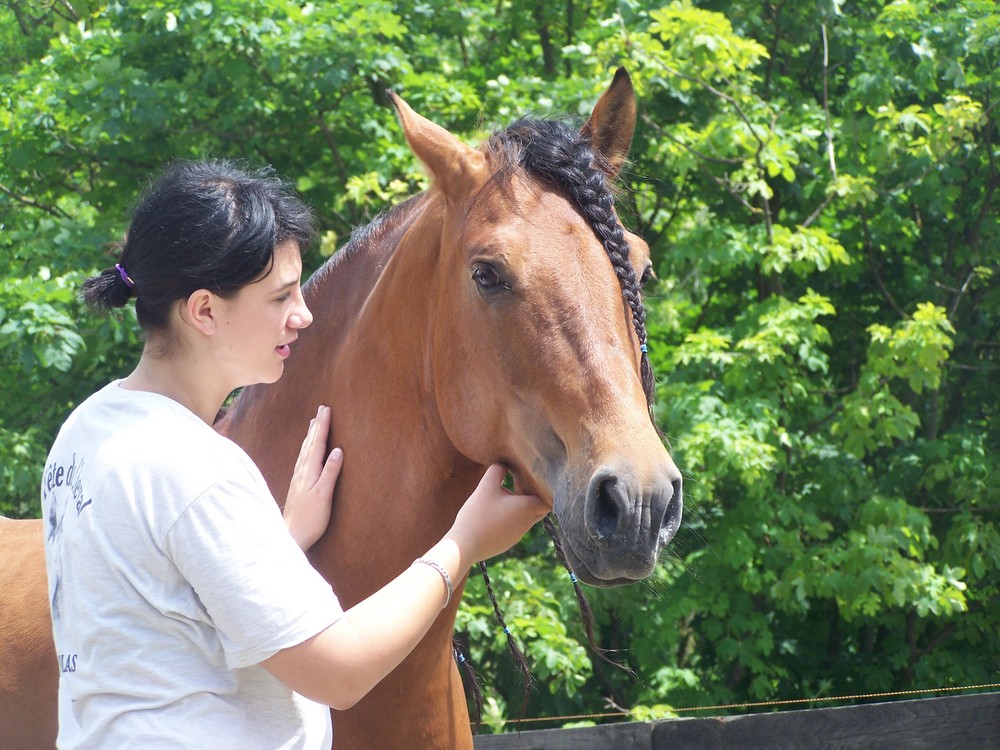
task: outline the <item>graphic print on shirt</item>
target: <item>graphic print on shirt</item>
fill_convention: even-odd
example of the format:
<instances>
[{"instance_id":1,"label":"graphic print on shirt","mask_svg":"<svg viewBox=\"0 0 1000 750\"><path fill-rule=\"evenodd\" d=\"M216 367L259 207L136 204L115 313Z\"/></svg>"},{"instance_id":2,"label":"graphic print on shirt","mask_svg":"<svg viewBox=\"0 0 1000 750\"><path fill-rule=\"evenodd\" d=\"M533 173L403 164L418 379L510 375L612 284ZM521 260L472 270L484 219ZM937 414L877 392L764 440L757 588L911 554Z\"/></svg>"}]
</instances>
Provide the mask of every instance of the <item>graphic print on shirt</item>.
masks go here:
<instances>
[{"instance_id":1,"label":"graphic print on shirt","mask_svg":"<svg viewBox=\"0 0 1000 750\"><path fill-rule=\"evenodd\" d=\"M60 605L62 598L62 573L63 567L61 538L69 509L71 520L78 517L92 504L93 499L86 495L83 479L84 459L79 457L74 453L68 467L53 459L45 468L42 485L43 503L48 505L46 540L47 553L52 560L51 568L54 574L50 588L50 601L53 619L58 621L60 614Z\"/></svg>"}]
</instances>

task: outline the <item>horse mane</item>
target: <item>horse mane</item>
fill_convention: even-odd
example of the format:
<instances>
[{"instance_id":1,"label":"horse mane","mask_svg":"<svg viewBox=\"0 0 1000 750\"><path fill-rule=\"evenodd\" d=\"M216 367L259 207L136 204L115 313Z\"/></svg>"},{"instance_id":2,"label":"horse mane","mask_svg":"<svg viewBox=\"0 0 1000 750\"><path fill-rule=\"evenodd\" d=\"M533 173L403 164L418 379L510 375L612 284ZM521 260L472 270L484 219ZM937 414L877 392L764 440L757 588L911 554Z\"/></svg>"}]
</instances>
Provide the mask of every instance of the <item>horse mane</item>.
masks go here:
<instances>
[{"instance_id":1,"label":"horse mane","mask_svg":"<svg viewBox=\"0 0 1000 750\"><path fill-rule=\"evenodd\" d=\"M415 219L428 194L424 191L407 199L401 203L381 211L368 223L354 228L348 241L329 258L310 278L306 283L306 287L324 283L336 268L355 259L359 256L371 256L387 260L398 246L400 237Z\"/></svg>"}]
</instances>

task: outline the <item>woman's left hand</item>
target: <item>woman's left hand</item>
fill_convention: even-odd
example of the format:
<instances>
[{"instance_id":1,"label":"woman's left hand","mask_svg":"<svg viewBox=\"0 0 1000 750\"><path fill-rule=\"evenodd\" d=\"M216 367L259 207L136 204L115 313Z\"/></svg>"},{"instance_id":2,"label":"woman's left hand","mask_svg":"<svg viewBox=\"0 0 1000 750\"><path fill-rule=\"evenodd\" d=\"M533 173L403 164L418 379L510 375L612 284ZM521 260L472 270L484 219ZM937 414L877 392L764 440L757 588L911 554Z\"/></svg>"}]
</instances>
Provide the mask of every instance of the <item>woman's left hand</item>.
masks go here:
<instances>
[{"instance_id":1,"label":"woman's left hand","mask_svg":"<svg viewBox=\"0 0 1000 750\"><path fill-rule=\"evenodd\" d=\"M315 417L311 420L294 468L283 512L285 521L290 533L303 551L307 551L324 533L329 523L334 487L343 463L343 450L335 447L324 461L330 425L330 409L326 406L320 406Z\"/></svg>"}]
</instances>

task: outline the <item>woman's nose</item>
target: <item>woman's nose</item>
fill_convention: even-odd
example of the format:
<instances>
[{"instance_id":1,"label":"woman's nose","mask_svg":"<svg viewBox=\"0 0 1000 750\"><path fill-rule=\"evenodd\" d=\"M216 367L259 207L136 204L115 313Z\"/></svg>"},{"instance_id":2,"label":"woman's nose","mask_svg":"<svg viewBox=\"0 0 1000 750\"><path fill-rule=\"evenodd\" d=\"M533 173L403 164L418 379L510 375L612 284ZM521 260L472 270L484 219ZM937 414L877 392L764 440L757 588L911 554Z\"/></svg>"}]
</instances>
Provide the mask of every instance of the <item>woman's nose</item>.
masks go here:
<instances>
[{"instance_id":1,"label":"woman's nose","mask_svg":"<svg viewBox=\"0 0 1000 750\"><path fill-rule=\"evenodd\" d=\"M296 308L291 314L287 325L291 328L299 329L307 327L313 322L313 315L306 305L300 295L299 302Z\"/></svg>"}]
</instances>

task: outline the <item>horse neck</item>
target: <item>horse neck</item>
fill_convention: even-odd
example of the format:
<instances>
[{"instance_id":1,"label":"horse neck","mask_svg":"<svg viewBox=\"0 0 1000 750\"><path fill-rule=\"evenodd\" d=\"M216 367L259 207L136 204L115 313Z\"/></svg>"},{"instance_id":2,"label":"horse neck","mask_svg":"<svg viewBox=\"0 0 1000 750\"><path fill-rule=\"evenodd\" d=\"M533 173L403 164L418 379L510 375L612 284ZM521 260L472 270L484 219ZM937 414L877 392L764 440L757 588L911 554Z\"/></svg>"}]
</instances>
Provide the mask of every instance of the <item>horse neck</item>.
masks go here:
<instances>
[{"instance_id":1,"label":"horse neck","mask_svg":"<svg viewBox=\"0 0 1000 750\"><path fill-rule=\"evenodd\" d=\"M431 371L431 325L435 311L435 274L441 222L441 203L433 198L417 199L385 224L366 231L313 276L303 291L316 319L302 332L281 380L269 387L249 389L238 401L242 420L232 422L228 432L248 450L261 467L276 497L284 496L300 439L318 403L329 404L332 412L332 445L344 447L345 465L337 485L330 528L310 553L314 563L332 582L338 594L348 606L387 582L444 535L482 470L459 455L445 434L437 410Z\"/></svg>"}]
</instances>

